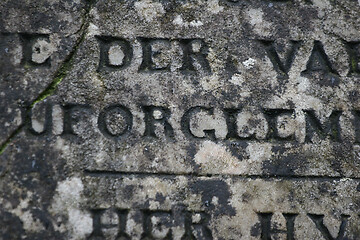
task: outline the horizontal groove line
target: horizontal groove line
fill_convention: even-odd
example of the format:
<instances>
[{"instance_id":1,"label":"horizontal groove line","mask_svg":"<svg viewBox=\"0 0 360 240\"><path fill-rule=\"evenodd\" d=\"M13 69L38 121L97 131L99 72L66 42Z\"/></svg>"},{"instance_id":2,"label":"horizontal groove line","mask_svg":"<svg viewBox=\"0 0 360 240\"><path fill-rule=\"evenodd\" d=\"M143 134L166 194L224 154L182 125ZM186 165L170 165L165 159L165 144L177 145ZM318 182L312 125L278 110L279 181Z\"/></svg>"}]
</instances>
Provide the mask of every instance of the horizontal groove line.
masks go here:
<instances>
[{"instance_id":1,"label":"horizontal groove line","mask_svg":"<svg viewBox=\"0 0 360 240\"><path fill-rule=\"evenodd\" d=\"M142 178L147 177L173 178L180 177L188 177L192 178L201 177L223 177L243 179L250 179L254 180L258 179L267 180L281 180L304 181L339 181L347 179L356 181L360 181L360 178L355 177L337 176L318 176L314 175L304 176L274 175L247 175L225 174L209 174L187 173L179 173L157 172L131 172L119 171L97 170L84 170L84 174L88 176L95 177L112 177L116 178L129 177L138 177Z\"/></svg>"}]
</instances>

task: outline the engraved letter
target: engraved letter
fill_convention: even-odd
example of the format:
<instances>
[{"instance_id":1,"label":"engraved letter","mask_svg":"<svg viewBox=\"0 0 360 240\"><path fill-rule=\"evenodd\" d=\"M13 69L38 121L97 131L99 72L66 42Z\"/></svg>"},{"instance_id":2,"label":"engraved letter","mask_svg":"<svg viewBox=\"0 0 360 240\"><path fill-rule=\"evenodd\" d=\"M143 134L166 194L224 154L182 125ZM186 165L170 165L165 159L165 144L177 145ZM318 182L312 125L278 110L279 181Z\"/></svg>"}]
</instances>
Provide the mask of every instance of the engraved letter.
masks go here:
<instances>
[{"instance_id":1,"label":"engraved letter","mask_svg":"<svg viewBox=\"0 0 360 240\"><path fill-rule=\"evenodd\" d=\"M113 37L107 36L96 36L99 43L100 49L100 59L98 69L98 71L114 71L121 70L129 66L132 58L133 54L132 48L130 44L127 40L120 38Z\"/></svg>"},{"instance_id":2,"label":"engraved letter","mask_svg":"<svg viewBox=\"0 0 360 240\"><path fill-rule=\"evenodd\" d=\"M208 51L208 49L204 41L199 39L183 39L179 41L181 45L183 53L183 62L182 60L183 65L180 69L183 73L194 72L198 70L195 63L196 63L201 66L202 70L206 72L211 72L211 69L207 59Z\"/></svg>"},{"instance_id":3,"label":"engraved letter","mask_svg":"<svg viewBox=\"0 0 360 240\"><path fill-rule=\"evenodd\" d=\"M277 120L279 116L285 115L290 116L293 114L294 114L294 110L288 109L290 110L284 109L267 109L263 111L265 115L268 123L268 128L269 128L267 136L267 139L283 140L287 140L290 141L295 139L295 135L294 133L289 136L285 136L285 137L280 136L278 131L277 124Z\"/></svg>"},{"instance_id":4,"label":"engraved letter","mask_svg":"<svg viewBox=\"0 0 360 240\"><path fill-rule=\"evenodd\" d=\"M102 239L105 238L105 234L104 234L103 230L116 228L117 230L117 234L116 239L129 240L131 239L129 235L124 231L126 231L126 227L128 212L128 210L120 209L93 209L91 211L93 219L93 230L91 234L88 238L88 240ZM108 216L118 224L110 223L103 223L101 217L105 215L106 213L110 215Z\"/></svg>"},{"instance_id":5,"label":"engraved letter","mask_svg":"<svg viewBox=\"0 0 360 240\"><path fill-rule=\"evenodd\" d=\"M142 62L139 68L139 71L149 71L147 72L156 71L169 71L170 69L170 64L168 61L165 66L164 64L163 66L159 66L155 63L153 58L157 56L162 54L162 51L153 49L153 45L157 43L157 44L161 44L162 48L165 46L165 47L170 48L171 46L170 41L166 39L156 39L142 38L138 38L141 42L143 54L143 57Z\"/></svg>"},{"instance_id":6,"label":"engraved letter","mask_svg":"<svg viewBox=\"0 0 360 240\"><path fill-rule=\"evenodd\" d=\"M38 66L44 66L49 67L51 58L50 57L52 50L48 42L49 38L49 34L34 34L22 33L21 32L20 37L22 41L23 53L22 61L21 61L23 65Z\"/></svg>"},{"instance_id":7,"label":"engraved letter","mask_svg":"<svg viewBox=\"0 0 360 240\"><path fill-rule=\"evenodd\" d=\"M208 214L200 212L186 212L185 219L185 233L182 237L181 240L186 240L191 239L198 240L196 239L207 240L211 240L213 239L211 231L208 227L209 222L210 218Z\"/></svg>"},{"instance_id":8,"label":"engraved letter","mask_svg":"<svg viewBox=\"0 0 360 240\"><path fill-rule=\"evenodd\" d=\"M301 43L300 41L291 41L291 48L287 53L283 63L281 60L276 50L274 45L274 41L264 40L260 40L260 41L264 46L269 58L271 61L277 73L279 78L288 78L288 73L291 67Z\"/></svg>"},{"instance_id":9,"label":"engraved letter","mask_svg":"<svg viewBox=\"0 0 360 240\"><path fill-rule=\"evenodd\" d=\"M356 75L359 76L360 74L360 41L356 41L358 42L345 42L347 50L349 57L349 69L348 76L352 76Z\"/></svg>"},{"instance_id":10,"label":"engraved letter","mask_svg":"<svg viewBox=\"0 0 360 240\"><path fill-rule=\"evenodd\" d=\"M86 110L90 108L90 106L82 104L68 104L63 106L64 113L63 130L62 135L71 135L75 136L78 135L74 132L73 125L78 119L73 116L74 111L77 110Z\"/></svg>"},{"instance_id":11,"label":"engraved letter","mask_svg":"<svg viewBox=\"0 0 360 240\"><path fill-rule=\"evenodd\" d=\"M338 84L339 79L338 78L339 75L335 69L333 68L331 63L328 57L325 52L324 48L321 42L319 41L314 41L314 46L310 57L307 63L306 70L301 73L301 75L307 77L311 76L315 73L320 73L322 77L323 76L327 76L326 75L330 77L331 84L329 85L334 85ZM324 85L327 82L323 82Z\"/></svg>"},{"instance_id":12,"label":"engraved letter","mask_svg":"<svg viewBox=\"0 0 360 240\"><path fill-rule=\"evenodd\" d=\"M226 139L243 140L250 140L254 139L255 133L252 134L246 137L243 137L239 136L238 132L237 119L237 115L242 111L239 109L225 108L224 111L225 116L226 120L227 128L228 132L226 136Z\"/></svg>"},{"instance_id":13,"label":"engraved letter","mask_svg":"<svg viewBox=\"0 0 360 240\"><path fill-rule=\"evenodd\" d=\"M336 238L333 237L326 226L324 225L323 221L324 215L322 215L308 214L308 215L312 220L315 224L318 230L322 233L323 237L327 240L342 240L344 236L346 226L349 216L347 215L342 215L341 218L341 223L338 234Z\"/></svg>"},{"instance_id":14,"label":"engraved letter","mask_svg":"<svg viewBox=\"0 0 360 240\"><path fill-rule=\"evenodd\" d=\"M171 114L169 109L168 109L164 107L160 107L151 105L152 106L142 106L142 108L145 114L145 129L144 136L148 136L152 137L157 138L155 131L156 129L155 123L159 123L163 125L164 129L164 133L166 137L170 139L174 139L174 132L172 126L169 124L168 119L169 119Z\"/></svg>"},{"instance_id":15,"label":"engraved letter","mask_svg":"<svg viewBox=\"0 0 360 240\"><path fill-rule=\"evenodd\" d=\"M354 120L353 122L355 129L355 143L360 143L360 111L358 110L354 110L356 111L353 111L354 116Z\"/></svg>"},{"instance_id":16,"label":"engraved letter","mask_svg":"<svg viewBox=\"0 0 360 240\"><path fill-rule=\"evenodd\" d=\"M51 132L52 126L52 106L49 104L46 105L45 114L45 120L43 128L44 129L40 132L36 131L33 127L32 114L33 116L33 108L31 108L27 111L26 112L26 116L24 122L28 124L28 129L31 134L39 136L47 134Z\"/></svg>"},{"instance_id":17,"label":"engraved letter","mask_svg":"<svg viewBox=\"0 0 360 240\"><path fill-rule=\"evenodd\" d=\"M286 233L287 240L295 240L294 235L294 224L297 214L285 213L283 213L283 215L286 220L286 230L284 231L277 229L271 229L271 220L273 213L258 213L259 221L260 219L261 229L261 240L272 240L271 235L277 233Z\"/></svg>"},{"instance_id":18,"label":"engraved letter","mask_svg":"<svg viewBox=\"0 0 360 240\"><path fill-rule=\"evenodd\" d=\"M172 231L171 229L173 221L172 217L170 212L162 211L156 211L152 212L148 210L144 210L143 214L144 214L143 230L144 232L142 235L141 239L145 240L160 239L172 239Z\"/></svg>"},{"instance_id":19,"label":"engraved letter","mask_svg":"<svg viewBox=\"0 0 360 240\"><path fill-rule=\"evenodd\" d=\"M331 140L339 142L340 141L341 141L340 135L341 131L339 121L342 111L333 111L330 116L328 120L328 121L323 124L321 124L320 120L316 117L314 111L312 110L304 110L305 114L306 124L306 131L305 142L310 143L308 142L312 142L312 139L315 133L317 133L318 137L323 140L324 139L329 135L330 135Z\"/></svg>"},{"instance_id":20,"label":"engraved letter","mask_svg":"<svg viewBox=\"0 0 360 240\"><path fill-rule=\"evenodd\" d=\"M185 112L181 120L181 129L185 136L190 137L197 139L204 139L209 138L207 139L215 140L216 138L215 133L215 129L207 130L203 130L203 131L205 135L204 137L200 137L196 136L191 132L190 125L190 120L192 115L201 111L204 111L212 115L214 114L214 108L210 108L204 107L198 106L200 107L193 107L189 109L189 110Z\"/></svg>"},{"instance_id":21,"label":"engraved letter","mask_svg":"<svg viewBox=\"0 0 360 240\"><path fill-rule=\"evenodd\" d=\"M106 137L116 139L114 140L119 140L119 139L130 131L132 127L132 115L128 108L125 107L121 105L111 105L107 107L99 114L98 123L99 130L106 136ZM110 130L107 124L107 116L111 113L116 114L120 114L122 117L124 121L123 121L125 126L122 127L122 131L118 133L115 133Z\"/></svg>"}]
</instances>

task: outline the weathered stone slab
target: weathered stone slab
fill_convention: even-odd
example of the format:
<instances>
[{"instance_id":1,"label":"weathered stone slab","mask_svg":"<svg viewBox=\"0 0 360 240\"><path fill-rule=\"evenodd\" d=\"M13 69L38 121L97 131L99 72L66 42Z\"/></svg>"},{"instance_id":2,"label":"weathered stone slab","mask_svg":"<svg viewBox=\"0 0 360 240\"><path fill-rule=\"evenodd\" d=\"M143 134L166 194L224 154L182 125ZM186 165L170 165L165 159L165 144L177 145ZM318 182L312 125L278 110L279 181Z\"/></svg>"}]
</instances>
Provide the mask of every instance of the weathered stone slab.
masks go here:
<instances>
[{"instance_id":1,"label":"weathered stone slab","mask_svg":"<svg viewBox=\"0 0 360 240\"><path fill-rule=\"evenodd\" d=\"M360 239L360 101L360 1L313 0L195 1L116 0L112 1L44 1L40 3L6 1L1 3L0 64L0 122L2 126L0 156L0 239L263 239Z\"/></svg>"},{"instance_id":2,"label":"weathered stone slab","mask_svg":"<svg viewBox=\"0 0 360 240\"><path fill-rule=\"evenodd\" d=\"M50 93L46 90L52 83L56 83L56 78L62 77L59 73L60 66L68 57L74 49L81 27L85 24L86 8L86 2L69 2L63 1L57 2L10 1L5 0L0 3L0 44L1 48L0 61L0 76L1 80L0 89L0 110L1 112L0 121L2 128L0 135L0 141L5 142L15 130L22 126L22 114L37 101L44 100L44 97Z\"/></svg>"}]
</instances>

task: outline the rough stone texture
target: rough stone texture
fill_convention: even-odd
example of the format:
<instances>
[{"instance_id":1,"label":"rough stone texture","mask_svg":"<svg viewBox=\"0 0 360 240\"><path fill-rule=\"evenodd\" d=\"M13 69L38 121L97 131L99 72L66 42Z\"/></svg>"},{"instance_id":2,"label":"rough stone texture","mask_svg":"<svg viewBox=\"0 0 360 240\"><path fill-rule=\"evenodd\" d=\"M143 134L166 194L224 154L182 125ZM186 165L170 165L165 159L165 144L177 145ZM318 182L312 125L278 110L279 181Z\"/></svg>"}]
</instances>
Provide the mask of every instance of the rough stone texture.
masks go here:
<instances>
[{"instance_id":1,"label":"rough stone texture","mask_svg":"<svg viewBox=\"0 0 360 240\"><path fill-rule=\"evenodd\" d=\"M0 215L0 239L216 239L220 240L243 239L360 239L360 1L356 0L252 0L214 0L192 1L188 0L30 1L5 0L0 3Z\"/></svg>"}]
</instances>

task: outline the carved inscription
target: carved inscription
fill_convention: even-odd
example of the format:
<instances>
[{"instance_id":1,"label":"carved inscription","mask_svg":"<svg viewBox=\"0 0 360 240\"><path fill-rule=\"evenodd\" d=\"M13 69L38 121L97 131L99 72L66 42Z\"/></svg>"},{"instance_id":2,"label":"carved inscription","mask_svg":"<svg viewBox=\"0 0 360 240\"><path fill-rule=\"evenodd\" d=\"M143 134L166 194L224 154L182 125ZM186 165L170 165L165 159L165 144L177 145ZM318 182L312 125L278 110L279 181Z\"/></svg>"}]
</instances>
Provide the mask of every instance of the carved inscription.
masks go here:
<instances>
[{"instance_id":1,"label":"carved inscription","mask_svg":"<svg viewBox=\"0 0 360 240\"><path fill-rule=\"evenodd\" d=\"M37 68L49 68L51 65L51 56L56 49L55 45L51 41L49 34L39 33L34 33L22 32L18 33L4 32L0 32L0 44L4 52L1 57L3 66L10 65L20 66L26 68L30 67ZM21 50L19 58L16 56L17 51L16 46L18 43ZM2 72L5 73L6 71Z\"/></svg>"},{"instance_id":2,"label":"carved inscription","mask_svg":"<svg viewBox=\"0 0 360 240\"><path fill-rule=\"evenodd\" d=\"M210 45L206 39L192 38L177 39L165 38L155 38L137 37L136 40L141 45L142 59L141 63L138 67L138 72L142 73L167 72L171 72L176 70L184 74L200 72L211 74L213 71L209 63L208 57ZM134 53L134 40L127 39L120 36L102 35L95 36L99 44L99 55L98 72L105 72L120 71L127 68L133 63ZM338 85L340 79L340 75L338 71L334 66L334 60L326 53L324 45L320 40L314 40L312 49L304 71L298 74L305 77L318 79L320 84L333 86ZM18 33L22 44L22 58L21 62L23 66L43 67L49 67L51 64L51 56L54 51L54 47L50 43L50 35L38 33ZM277 51L277 41L273 39L261 39L253 41L258 42L262 47L272 63L274 71L278 74L278 78L286 79L298 54L303 51L304 40L288 40L289 45L284 58L281 58ZM345 46L348 62L348 71L347 76L352 77L358 77L360 74L360 41L347 41L340 39L337 43ZM224 71L228 71L235 68L229 57L228 63L224 63ZM180 66L175 67L171 55L176 55L181 61ZM0 33L5 36L13 33Z\"/></svg>"},{"instance_id":3,"label":"carved inscription","mask_svg":"<svg viewBox=\"0 0 360 240\"><path fill-rule=\"evenodd\" d=\"M242 141L296 142L315 143L324 140L328 140L334 142L341 142L343 137L341 120L348 112L337 110L332 111L328 117L321 116L313 110L303 109L299 117L294 109L261 109L262 120L261 124L267 126L266 131L265 138L256 136L255 132L249 133L239 133L239 128L240 124L244 128L244 122L239 122L238 119L244 113L242 109L238 108L227 108L221 109L223 115L217 116L222 118L227 128L227 132L226 137L222 139L216 136L216 129L202 129L204 136L199 136L194 130L191 123L195 118L199 118L201 112L209 116L215 116L214 107L197 106L191 107L183 113L180 119L180 129L174 128L170 122L172 115L170 109L164 106L146 105L140 105L138 109L131 109L121 104L110 104L100 111L98 115L95 114L95 110L90 105L76 104L66 104L61 106L63 113L62 136L76 136L79 134L74 129L74 125L82 121L88 121L95 117L97 122L97 126L101 133L106 137L117 141L121 140L134 133L133 128L133 111L141 111L144 115L143 121L145 126L144 132L141 137L148 138L160 138L161 136L157 133L157 129L163 132L165 138L170 141L176 140L178 134L182 134L190 140L197 140L206 139L214 141L219 140ZM24 110L23 120L28 126L28 133L38 136L51 134L53 126L52 113L52 105L48 104L45 111L43 110L44 121L42 130L38 131L33 128L32 111L28 111ZM360 126L359 122L360 116L359 110L354 110L349 112L352 116L353 120L344 122L353 130L353 143L358 143L360 136ZM304 140L297 137L294 130L284 131L289 121L298 122L304 122L298 126L302 126L305 133ZM113 117L115 125L110 127L109 117ZM253 128L250 124L247 128ZM79 115L79 111L84 113Z\"/></svg>"},{"instance_id":4,"label":"carved inscription","mask_svg":"<svg viewBox=\"0 0 360 240\"><path fill-rule=\"evenodd\" d=\"M282 214L286 221L286 226L285 230L275 228L272 228L272 218L274 213L268 212L270 213L258 213L261 229L261 240L271 240L275 235L279 236L280 235L284 236L284 239L289 240L295 240L295 222L298 214L294 213L284 213ZM311 214L307 214L308 218L312 220L316 228L321 234L324 239L329 240L333 240L344 239L345 231L349 216L347 215L341 215L341 223L337 235L333 236L330 232L328 228L323 221L325 215Z\"/></svg>"},{"instance_id":5,"label":"carved inscription","mask_svg":"<svg viewBox=\"0 0 360 240\"><path fill-rule=\"evenodd\" d=\"M38 34L22 33L21 32L20 37L22 41L23 53L22 64L24 65L37 66L50 66L51 62L51 49L49 49L49 35L47 34Z\"/></svg>"},{"instance_id":6,"label":"carved inscription","mask_svg":"<svg viewBox=\"0 0 360 240\"><path fill-rule=\"evenodd\" d=\"M359 67L360 61L360 41L354 41L352 42L345 42L345 46L346 45L349 57L349 65L350 63L349 69L348 76L359 76L360 74L360 65Z\"/></svg>"},{"instance_id":7,"label":"carved inscription","mask_svg":"<svg viewBox=\"0 0 360 240\"><path fill-rule=\"evenodd\" d=\"M148 38L140 37L136 40L140 42L142 50L142 61L138 71L141 72L170 72L172 63L170 57L174 52L173 46L180 45L182 62L179 71L183 73L193 73L199 71L211 73L212 71L207 58L209 46L204 39L179 39L157 38ZM100 46L100 55L99 70L119 70L123 69L131 63L133 50L132 43L128 40L116 37L106 36L97 36ZM340 82L338 71L333 66L333 60L327 54L321 41L315 40L313 43L313 47L305 68L300 74L305 77L319 79L320 84L335 86ZM277 72L279 78L285 79L289 77L288 74L299 51L305 51L302 49L304 42L301 40L290 40L288 49L284 59L281 59L276 49L276 40L258 40L263 47L273 65L274 70ZM348 76L358 76L360 72L359 61L360 50L358 41L347 42L339 40L339 44L343 44L347 50L349 65ZM226 66L232 63L227 63Z\"/></svg>"},{"instance_id":8,"label":"carved inscription","mask_svg":"<svg viewBox=\"0 0 360 240\"><path fill-rule=\"evenodd\" d=\"M105 136L109 138L113 138L119 140L131 131L133 123L133 118L131 113L129 109L121 105L111 105L107 107L101 112L100 112L98 120L98 127L99 129L104 135ZM124 120L124 125L120 131L121 132L114 132L109 129L107 120L107 116L113 114L120 114L122 119Z\"/></svg>"},{"instance_id":9,"label":"carved inscription","mask_svg":"<svg viewBox=\"0 0 360 240\"><path fill-rule=\"evenodd\" d=\"M142 51L142 61L138 69L139 72L170 72L172 63L170 57L171 54L173 54L175 46L179 46L180 50L179 57L181 57L182 61L179 71L185 74L189 73L193 73L197 71L211 72L210 66L207 59L208 51L208 47L204 40L200 39L179 39L157 38L146 38L140 37L136 39L140 42ZM100 60L98 70L101 71L110 71L121 70L129 66L133 57L133 47L129 40L117 37L107 36L96 36L100 46Z\"/></svg>"},{"instance_id":10,"label":"carved inscription","mask_svg":"<svg viewBox=\"0 0 360 240\"><path fill-rule=\"evenodd\" d=\"M169 239L167 240L177 239L185 240L192 239L211 240L213 239L211 230L209 228L209 215L203 212L189 211L184 210L182 207L175 207L172 211L156 210L138 210L111 208L109 209L93 209L91 210L93 221L93 230L88 239L105 239L106 236L116 236L116 239L133 239L129 237L138 234L142 240ZM141 226L141 230L132 230L135 232L129 232L128 221L135 221Z\"/></svg>"},{"instance_id":11,"label":"carved inscription","mask_svg":"<svg viewBox=\"0 0 360 240\"><path fill-rule=\"evenodd\" d=\"M91 209L93 228L92 232L87 239L106 239L110 236L116 236L116 239L132 239L131 236L138 235L142 240L159 239L179 239L183 240L194 239L209 240L213 239L213 235L210 229L210 215L201 211L188 211L181 207L174 207L172 211L160 210L147 210L109 208ZM283 213L281 214L285 221L285 225L281 228L273 224L273 217L275 213L271 212L257 213L259 222L253 227L251 235L257 237L262 240L270 240L281 237L281 239L292 240L296 239L296 231L297 221L299 213ZM341 215L340 223L337 234L334 236L323 221L324 215L308 213L307 215L308 221L312 222L311 226L318 231L324 239L329 240L344 239L349 217L349 215ZM134 228L134 226L129 226L128 222L136 223L141 228Z\"/></svg>"},{"instance_id":12,"label":"carved inscription","mask_svg":"<svg viewBox=\"0 0 360 240\"><path fill-rule=\"evenodd\" d=\"M360 238L360 49L359 21L360 0L211 0L199 1L177 0L117 0L113 1L81 0L60 4L55 1L10 1L0 3L0 88L0 121L6 131L0 135L0 239L167 240L351 240Z\"/></svg>"},{"instance_id":13,"label":"carved inscription","mask_svg":"<svg viewBox=\"0 0 360 240\"><path fill-rule=\"evenodd\" d=\"M339 231L336 237L333 237L331 233L330 233L328 229L324 224L323 220L324 216L323 215L309 214L307 215L312 219L315 224L317 228L321 233L323 237L327 240L334 240L343 239L344 237L345 230L348 219L351 216L346 215L342 215L341 218L341 224L339 228Z\"/></svg>"},{"instance_id":14,"label":"carved inscription","mask_svg":"<svg viewBox=\"0 0 360 240\"><path fill-rule=\"evenodd\" d=\"M279 56L274 46L274 41L268 40L263 40L259 41L264 45L266 51L272 63L280 78L288 78L288 73L292 65L297 52L301 44L301 41L291 41L291 47L288 51L285 59L282 61Z\"/></svg>"},{"instance_id":15,"label":"carved inscription","mask_svg":"<svg viewBox=\"0 0 360 240\"><path fill-rule=\"evenodd\" d=\"M132 59L133 53L132 47L128 41L124 39L115 37L107 36L96 36L100 46L100 59L98 69L100 71L108 70L106 71L114 71L123 69L129 65Z\"/></svg>"},{"instance_id":16,"label":"carved inscription","mask_svg":"<svg viewBox=\"0 0 360 240\"><path fill-rule=\"evenodd\" d=\"M258 213L259 221L260 219L261 229L261 240L271 240L273 234L277 234L282 233L286 235L286 240L294 240L294 225L295 219L297 216L297 214L285 213L282 214L285 219L286 219L286 230L272 229L271 225L271 221L273 214L274 213Z\"/></svg>"}]
</instances>

